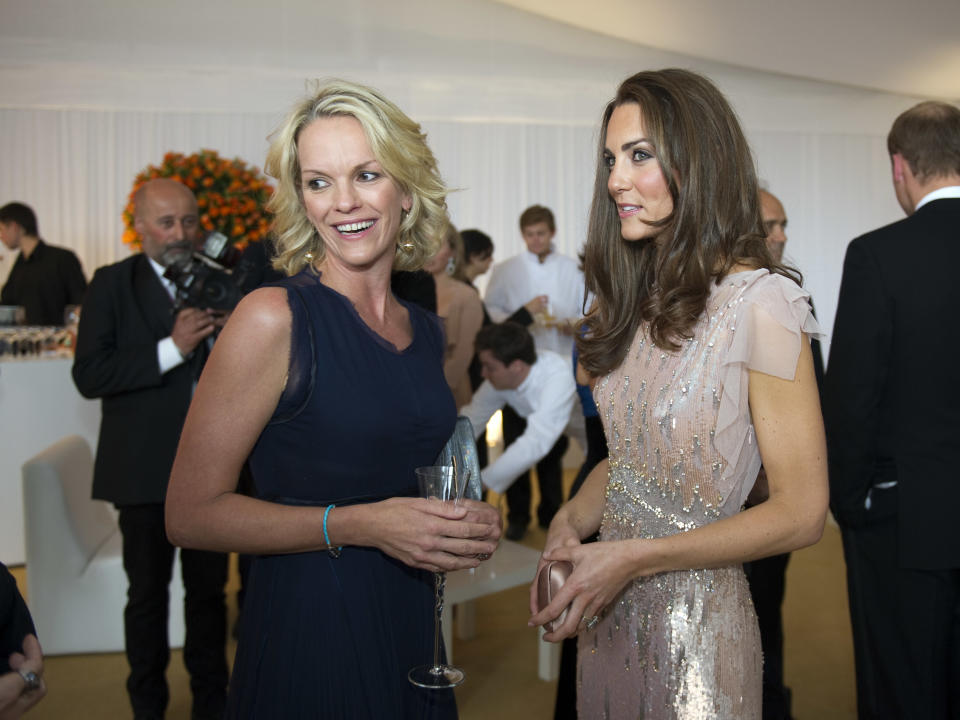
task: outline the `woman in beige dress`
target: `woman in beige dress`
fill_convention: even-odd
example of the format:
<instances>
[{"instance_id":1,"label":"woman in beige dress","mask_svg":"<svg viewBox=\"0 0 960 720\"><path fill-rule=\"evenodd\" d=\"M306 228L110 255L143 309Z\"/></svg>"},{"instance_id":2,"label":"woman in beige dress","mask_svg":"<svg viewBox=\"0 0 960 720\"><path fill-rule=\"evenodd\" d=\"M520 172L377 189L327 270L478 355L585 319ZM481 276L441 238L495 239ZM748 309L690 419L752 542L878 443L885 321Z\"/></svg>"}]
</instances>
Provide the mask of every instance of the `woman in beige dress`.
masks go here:
<instances>
[{"instance_id":1,"label":"woman in beige dress","mask_svg":"<svg viewBox=\"0 0 960 720\"><path fill-rule=\"evenodd\" d=\"M552 620L569 606L566 619L545 639L555 641L579 633L578 708L582 718L757 719L761 712L761 657L758 627L741 563L813 544L821 536L827 504L825 443L808 337L818 329L795 273L773 261L765 246L753 160L734 113L711 81L685 70L642 72L624 81L605 111L585 260L586 287L596 294L596 304L586 318L587 336L578 340L582 365L595 377L594 393L611 453L551 523L541 564L554 560L572 561L575 570L550 605L538 609L535 588L531 591L532 626ZM743 511L763 459L770 499ZM600 542L580 544L599 528Z\"/></svg>"},{"instance_id":2,"label":"woman in beige dress","mask_svg":"<svg viewBox=\"0 0 960 720\"><path fill-rule=\"evenodd\" d=\"M483 323L483 306L477 292L452 276L455 266L463 260L462 241L455 227L448 225L439 251L424 265L424 269L432 274L435 282L437 301L437 313L444 321L446 336L446 353L444 363L444 373L447 383L451 389L458 409L467 404L473 395L468 370L474 354L474 340Z\"/></svg>"}]
</instances>

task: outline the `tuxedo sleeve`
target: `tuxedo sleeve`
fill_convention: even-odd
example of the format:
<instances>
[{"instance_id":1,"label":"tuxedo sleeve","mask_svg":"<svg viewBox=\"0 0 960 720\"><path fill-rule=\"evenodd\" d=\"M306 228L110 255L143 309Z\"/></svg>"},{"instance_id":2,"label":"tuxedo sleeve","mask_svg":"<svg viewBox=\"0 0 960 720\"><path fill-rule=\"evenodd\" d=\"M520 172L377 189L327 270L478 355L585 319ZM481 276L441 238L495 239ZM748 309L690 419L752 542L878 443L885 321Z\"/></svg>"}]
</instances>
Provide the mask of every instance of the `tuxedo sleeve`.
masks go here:
<instances>
[{"instance_id":1,"label":"tuxedo sleeve","mask_svg":"<svg viewBox=\"0 0 960 720\"><path fill-rule=\"evenodd\" d=\"M838 305L823 392L825 424L828 446L831 509L839 523L849 525L857 525L864 516L867 497L874 482L878 461L877 441L881 402L890 369L889 365L892 349L892 321L891 310L880 280L881 274L867 239L861 237L849 244L844 264Z\"/></svg>"},{"instance_id":2,"label":"tuxedo sleeve","mask_svg":"<svg viewBox=\"0 0 960 720\"><path fill-rule=\"evenodd\" d=\"M88 288L79 323L76 349L72 373L76 387L85 398L96 398L159 386L162 380L157 353L157 339L152 336L145 321L141 320L132 292L124 292L124 279L108 272L111 268L97 270Z\"/></svg>"}]
</instances>

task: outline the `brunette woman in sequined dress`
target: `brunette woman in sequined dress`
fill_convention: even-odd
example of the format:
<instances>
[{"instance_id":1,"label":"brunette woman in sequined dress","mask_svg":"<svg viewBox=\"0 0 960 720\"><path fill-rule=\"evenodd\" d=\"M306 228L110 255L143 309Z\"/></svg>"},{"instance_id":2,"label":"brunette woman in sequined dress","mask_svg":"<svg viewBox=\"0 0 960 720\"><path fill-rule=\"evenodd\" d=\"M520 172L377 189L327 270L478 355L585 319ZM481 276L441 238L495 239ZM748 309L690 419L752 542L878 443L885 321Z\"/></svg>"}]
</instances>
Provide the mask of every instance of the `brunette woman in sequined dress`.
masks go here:
<instances>
[{"instance_id":1,"label":"brunette woman in sequined dress","mask_svg":"<svg viewBox=\"0 0 960 720\"><path fill-rule=\"evenodd\" d=\"M758 627L741 563L813 544L821 536L827 506L826 453L809 337L819 331L796 273L775 263L765 248L752 155L732 109L711 81L685 70L642 72L624 81L604 113L585 263L586 281L598 301L587 317L587 336L578 340L581 362L595 378L594 393L609 444L609 457L593 471L580 491L553 519L541 563L564 559L575 563L572 575L551 604L538 610L535 586L531 592L532 626L552 620L570 605L566 620L545 638L554 642L579 633L578 708L582 718L710 719L761 718L761 659ZM747 510L741 510L763 460L770 499ZM599 528L600 542L580 544Z\"/></svg>"}]
</instances>

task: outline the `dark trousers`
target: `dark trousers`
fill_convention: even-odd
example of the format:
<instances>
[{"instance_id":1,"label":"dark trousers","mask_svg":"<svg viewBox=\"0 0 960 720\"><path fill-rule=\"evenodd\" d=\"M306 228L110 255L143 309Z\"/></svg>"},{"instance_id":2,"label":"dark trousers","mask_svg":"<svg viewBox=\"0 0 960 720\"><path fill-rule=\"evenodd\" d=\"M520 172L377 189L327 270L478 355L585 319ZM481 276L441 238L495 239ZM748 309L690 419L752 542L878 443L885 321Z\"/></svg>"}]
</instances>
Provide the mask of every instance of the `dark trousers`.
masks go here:
<instances>
[{"instance_id":1,"label":"dark trousers","mask_svg":"<svg viewBox=\"0 0 960 720\"><path fill-rule=\"evenodd\" d=\"M172 576L175 548L167 539L164 526L163 504L119 507L119 524L123 539L123 562L129 583L127 604L124 611L125 643L130 672L127 688L136 718L163 718L170 698L165 675L170 655L168 635L169 585ZM227 554L192 550L181 550L182 577L185 590L185 614L186 634L183 657L190 676L193 699L192 716L194 720L223 717L228 676L226 657L226 609L224 592L227 570Z\"/></svg>"},{"instance_id":2,"label":"dark trousers","mask_svg":"<svg viewBox=\"0 0 960 720\"><path fill-rule=\"evenodd\" d=\"M763 720L789 720L791 713L790 691L783 683L783 640L782 605L785 593L785 574L790 555L786 553L746 563L744 567L758 620L763 657L763 687L762 710Z\"/></svg>"},{"instance_id":3,"label":"dark trousers","mask_svg":"<svg viewBox=\"0 0 960 720\"><path fill-rule=\"evenodd\" d=\"M538 522L543 527L547 527L563 501L562 492L562 458L569 444L568 438L562 435L548 453L536 465L540 496L540 503L537 510ZM526 527L530 521L531 488L529 470L518 476L506 491L509 524L516 523ZM502 427L505 446L509 446L515 440L521 436L526 427L526 422L511 406L507 405L502 410Z\"/></svg>"},{"instance_id":4,"label":"dark trousers","mask_svg":"<svg viewBox=\"0 0 960 720\"><path fill-rule=\"evenodd\" d=\"M856 529L842 528L855 655L858 715L859 720L960 720L960 569L926 570L903 568L898 565L897 518L894 514Z\"/></svg>"},{"instance_id":5,"label":"dark trousers","mask_svg":"<svg viewBox=\"0 0 960 720\"><path fill-rule=\"evenodd\" d=\"M561 655L555 704L554 720L577 720L577 694L576 690L577 680L576 674L578 647L577 636L563 640L561 646ZM602 460L608 456L608 449L602 423L598 416L585 416L585 427L587 442L587 455L571 488L571 498L576 494L593 468ZM594 534L583 541L584 543L597 541L598 535Z\"/></svg>"}]
</instances>

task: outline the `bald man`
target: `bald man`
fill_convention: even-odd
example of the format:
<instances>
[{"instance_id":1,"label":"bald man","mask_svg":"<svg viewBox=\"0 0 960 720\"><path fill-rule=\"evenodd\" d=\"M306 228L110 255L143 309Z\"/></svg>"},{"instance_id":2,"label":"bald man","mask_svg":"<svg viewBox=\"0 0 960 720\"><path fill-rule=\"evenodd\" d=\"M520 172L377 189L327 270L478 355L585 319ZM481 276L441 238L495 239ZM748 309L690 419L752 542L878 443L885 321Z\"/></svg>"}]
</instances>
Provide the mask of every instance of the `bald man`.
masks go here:
<instances>
[{"instance_id":1,"label":"bald man","mask_svg":"<svg viewBox=\"0 0 960 720\"><path fill-rule=\"evenodd\" d=\"M760 190L761 211L766 237L766 244L774 259L778 263L782 263L784 250L787 240L786 234L787 218L782 204L778 198L766 190Z\"/></svg>"},{"instance_id":2,"label":"bald man","mask_svg":"<svg viewBox=\"0 0 960 720\"><path fill-rule=\"evenodd\" d=\"M783 642L782 605L785 592L785 574L790 555L786 553L750 562L744 565L759 624L764 662L763 671L763 720L788 720L791 716L791 691L783 682ZM765 190L760 190L761 213L766 235L766 244L774 260L781 264L787 239L786 233L787 218L783 205L776 196ZM818 340L813 339L811 346L818 385L822 385L823 371L822 355Z\"/></svg>"},{"instance_id":3,"label":"bald man","mask_svg":"<svg viewBox=\"0 0 960 720\"><path fill-rule=\"evenodd\" d=\"M126 652L130 667L127 688L136 719L163 718L170 697L164 671L170 658L167 631L169 592L175 550L165 534L163 508L166 488L185 415L208 350L207 342L222 319L206 309L184 308L174 313L172 284L162 276L166 266L197 250L200 242L196 199L188 187L167 178L146 182L135 195L135 224L144 252L97 270L90 284L79 325L73 373L76 386L85 397L102 399L102 416L93 481L93 497L116 504L123 543L123 563L130 586L124 615ZM226 580L227 555L184 549L180 552L185 597L186 633L184 655L193 694L192 720L223 718L227 680L225 652L226 614L223 588Z\"/></svg>"}]
</instances>

